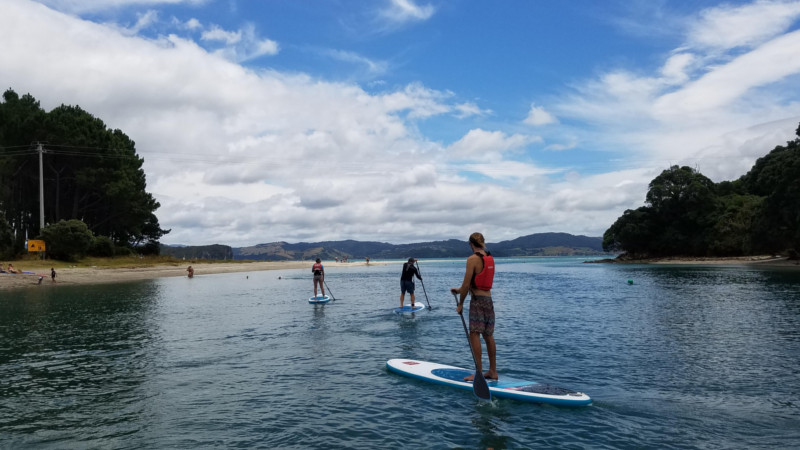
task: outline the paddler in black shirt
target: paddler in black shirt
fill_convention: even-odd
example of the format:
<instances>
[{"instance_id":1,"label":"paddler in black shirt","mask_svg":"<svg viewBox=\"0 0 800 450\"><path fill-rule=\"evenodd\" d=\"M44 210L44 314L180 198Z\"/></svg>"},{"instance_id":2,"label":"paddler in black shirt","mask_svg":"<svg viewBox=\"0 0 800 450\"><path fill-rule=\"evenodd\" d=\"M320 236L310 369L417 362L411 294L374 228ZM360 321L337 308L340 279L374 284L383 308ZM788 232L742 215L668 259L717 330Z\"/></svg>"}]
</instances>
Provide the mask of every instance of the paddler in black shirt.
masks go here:
<instances>
[{"instance_id":1,"label":"paddler in black shirt","mask_svg":"<svg viewBox=\"0 0 800 450\"><path fill-rule=\"evenodd\" d=\"M414 293L415 289L415 285L413 279L415 275L419 280L423 280L414 264L416 260L415 258L409 258L407 263L404 262L401 277L401 293L400 300L401 304L399 308L403 308L405 294L407 291L410 295L412 311L415 305L415 297Z\"/></svg>"}]
</instances>

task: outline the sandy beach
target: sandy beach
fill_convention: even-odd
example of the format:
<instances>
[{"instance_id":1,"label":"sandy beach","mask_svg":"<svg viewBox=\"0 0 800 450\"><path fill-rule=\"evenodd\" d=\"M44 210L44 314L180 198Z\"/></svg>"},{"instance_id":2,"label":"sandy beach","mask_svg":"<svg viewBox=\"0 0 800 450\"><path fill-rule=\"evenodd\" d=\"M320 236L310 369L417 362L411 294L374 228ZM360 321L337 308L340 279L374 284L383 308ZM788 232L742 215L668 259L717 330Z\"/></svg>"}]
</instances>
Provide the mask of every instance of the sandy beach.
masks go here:
<instances>
[{"instance_id":1,"label":"sandy beach","mask_svg":"<svg viewBox=\"0 0 800 450\"><path fill-rule=\"evenodd\" d=\"M57 275L55 283L51 279L49 269L26 269L23 265L14 263L18 269L34 273L12 274L0 273L0 291L21 288L52 288L65 285L79 285L109 283L166 277L174 277L187 276L187 268L190 264L194 269L194 276L199 277L210 274L275 270L283 270L305 268L310 268L312 263L308 261L293 261L265 262L214 263L194 263L163 265L155 265L138 267L90 268L65 268L57 269ZM343 266L364 265L364 262L350 262L346 263L328 263L334 266ZM43 277L41 284L38 277Z\"/></svg>"}]
</instances>

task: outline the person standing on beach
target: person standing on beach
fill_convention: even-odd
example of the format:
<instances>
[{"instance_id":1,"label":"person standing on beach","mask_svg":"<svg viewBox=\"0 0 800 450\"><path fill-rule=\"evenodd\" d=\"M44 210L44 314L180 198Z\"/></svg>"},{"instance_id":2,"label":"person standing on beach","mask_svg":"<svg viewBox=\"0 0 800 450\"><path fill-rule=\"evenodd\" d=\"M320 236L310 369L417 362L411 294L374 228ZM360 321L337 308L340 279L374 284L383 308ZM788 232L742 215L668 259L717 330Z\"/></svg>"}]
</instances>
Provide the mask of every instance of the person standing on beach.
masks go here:
<instances>
[{"instance_id":1,"label":"person standing on beach","mask_svg":"<svg viewBox=\"0 0 800 450\"><path fill-rule=\"evenodd\" d=\"M475 232L469 238L469 244L474 254L467 258L466 270L462 284L459 288L452 288L450 293L459 294L457 309L458 314L462 314L463 304L468 293L471 295L469 310L469 338L478 371L482 371L482 349L480 339L481 334L486 344L490 365L489 371L483 374L486 379L498 379L496 364L496 347L493 335L495 323L495 317L491 292L495 268L493 258L490 253L485 247L485 239L481 233ZM473 380L474 375L469 375L463 379L469 381Z\"/></svg>"},{"instance_id":2,"label":"person standing on beach","mask_svg":"<svg viewBox=\"0 0 800 450\"><path fill-rule=\"evenodd\" d=\"M188 278L193 278L194 272L194 270L192 266L190 265L187 269L188 274Z\"/></svg>"},{"instance_id":3,"label":"person standing on beach","mask_svg":"<svg viewBox=\"0 0 800 450\"><path fill-rule=\"evenodd\" d=\"M317 287L319 286L323 297L325 296L324 285L324 268L321 262L321 258L317 258L315 263L312 267L313 278L314 286L314 297L317 297Z\"/></svg>"},{"instance_id":4,"label":"person standing on beach","mask_svg":"<svg viewBox=\"0 0 800 450\"><path fill-rule=\"evenodd\" d=\"M54 282L56 281L56 277L57 275L55 270L52 266L51 269L51 278L52 282Z\"/></svg>"},{"instance_id":5,"label":"person standing on beach","mask_svg":"<svg viewBox=\"0 0 800 450\"><path fill-rule=\"evenodd\" d=\"M403 308L405 292L409 292L410 296L412 311L415 305L415 285L413 279L414 276L421 280L423 279L414 265L416 259L412 258L409 258L407 263L404 263L401 274L401 285L400 308Z\"/></svg>"}]
</instances>

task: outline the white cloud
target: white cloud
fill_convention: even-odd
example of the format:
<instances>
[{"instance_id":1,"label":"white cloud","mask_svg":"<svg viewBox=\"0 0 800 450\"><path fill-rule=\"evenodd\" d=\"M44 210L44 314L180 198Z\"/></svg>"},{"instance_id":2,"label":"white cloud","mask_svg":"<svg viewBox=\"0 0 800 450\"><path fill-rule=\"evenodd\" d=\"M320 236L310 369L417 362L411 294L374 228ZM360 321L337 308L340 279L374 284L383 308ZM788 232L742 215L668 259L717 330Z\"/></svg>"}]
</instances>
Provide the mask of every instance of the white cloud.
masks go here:
<instances>
[{"instance_id":1,"label":"white cloud","mask_svg":"<svg viewBox=\"0 0 800 450\"><path fill-rule=\"evenodd\" d=\"M678 85L689 80L693 64L696 60L695 56L690 53L680 52L669 57L661 69L660 74L665 85Z\"/></svg>"},{"instance_id":2,"label":"white cloud","mask_svg":"<svg viewBox=\"0 0 800 450\"><path fill-rule=\"evenodd\" d=\"M681 89L675 92L666 93L658 99L654 112L659 115L670 115L703 114L710 110L717 111L721 108L731 106L735 102L740 100L752 89L773 83L793 74L800 73L800 58L797 53L800 48L800 31L795 31L769 41L749 52L735 58L728 63L708 68L708 72L699 78L688 83Z\"/></svg>"},{"instance_id":3,"label":"white cloud","mask_svg":"<svg viewBox=\"0 0 800 450\"><path fill-rule=\"evenodd\" d=\"M228 31L224 30L217 25L213 25L210 29L202 32L201 39L209 41L218 41L228 45L233 45L239 43L242 39L242 30L234 31Z\"/></svg>"},{"instance_id":4,"label":"white cloud","mask_svg":"<svg viewBox=\"0 0 800 450\"><path fill-rule=\"evenodd\" d=\"M444 102L454 94L447 92L442 92L427 88L419 83L411 83L405 87L402 91L393 92L382 96L382 101L390 111L407 111L410 118L425 118L450 112L452 108Z\"/></svg>"},{"instance_id":5,"label":"white cloud","mask_svg":"<svg viewBox=\"0 0 800 450\"><path fill-rule=\"evenodd\" d=\"M477 104L470 102L454 105L455 112L456 110L455 116L459 118L464 118L472 116L484 116L492 114L492 111L487 109L488 110L481 109Z\"/></svg>"},{"instance_id":6,"label":"white cloud","mask_svg":"<svg viewBox=\"0 0 800 450\"><path fill-rule=\"evenodd\" d=\"M216 25L212 25L209 29L202 32L201 39L205 41L219 42L224 46L213 51L214 52L234 62L241 62L248 61L263 56L276 55L279 51L279 46L277 42L269 39L263 39L258 36L253 24L248 24L238 30L234 31L228 31L223 29Z\"/></svg>"},{"instance_id":7,"label":"white cloud","mask_svg":"<svg viewBox=\"0 0 800 450\"><path fill-rule=\"evenodd\" d=\"M558 143L548 144L545 148L545 150L556 151L563 151L572 149L578 147L578 140L572 136L566 143Z\"/></svg>"},{"instance_id":8,"label":"white cloud","mask_svg":"<svg viewBox=\"0 0 800 450\"><path fill-rule=\"evenodd\" d=\"M117 9L128 6L174 5L180 4L197 5L206 3L210 0L35 0L55 10L73 14L84 14Z\"/></svg>"},{"instance_id":9,"label":"white cloud","mask_svg":"<svg viewBox=\"0 0 800 450\"><path fill-rule=\"evenodd\" d=\"M800 3L756 2L743 8L729 9L717 8L707 11L693 29L689 46L678 48L666 58L657 73L611 70L581 84L575 84L573 93L547 107L565 120L582 122L583 128L569 128L579 142L592 144L596 149L627 152L640 164L665 168L672 164L702 165L703 172L717 181L733 179L743 175L759 156L781 142L774 140L779 134L791 138L792 122L796 128L800 99L792 86L800 80L800 60L797 56L800 45L800 31L778 33L798 17L797 7ZM773 32L761 34L750 28L735 30L741 17L751 16L759 26L772 27ZM698 35L701 25L710 27L726 41L712 42L711 38ZM737 152L740 158L725 158L732 146L744 145ZM746 140L738 145L732 136ZM736 47L731 53L725 53L720 50Z\"/></svg>"},{"instance_id":10,"label":"white cloud","mask_svg":"<svg viewBox=\"0 0 800 450\"><path fill-rule=\"evenodd\" d=\"M201 29L202 27L201 23L198 19L194 18L192 18L185 22L184 26L186 29L193 30Z\"/></svg>"},{"instance_id":11,"label":"white cloud","mask_svg":"<svg viewBox=\"0 0 800 450\"><path fill-rule=\"evenodd\" d=\"M524 121L524 123L534 126L540 126L550 124L558 123L558 121L555 116L554 116L548 112L543 108L532 104L530 109L528 115Z\"/></svg>"},{"instance_id":12,"label":"white cloud","mask_svg":"<svg viewBox=\"0 0 800 450\"><path fill-rule=\"evenodd\" d=\"M375 61L351 51L337 50L330 50L325 53L334 59L350 63L354 63L365 67L370 75L379 75L385 73L388 68L388 63L380 61Z\"/></svg>"},{"instance_id":13,"label":"white cloud","mask_svg":"<svg viewBox=\"0 0 800 450\"><path fill-rule=\"evenodd\" d=\"M794 1L767 1L763 0L740 6L733 6L726 4L703 11L698 19L693 21L688 36L688 41L690 45L703 48L722 49L730 49L738 47L754 47L776 37L785 32L800 15L800 2Z\"/></svg>"},{"instance_id":14,"label":"white cloud","mask_svg":"<svg viewBox=\"0 0 800 450\"><path fill-rule=\"evenodd\" d=\"M480 129L472 129L465 136L451 145L449 151L452 157L456 159L478 160L485 161L498 161L506 151L520 149L534 142L541 142L541 138L534 136L530 136L517 134L509 136L502 132L498 131L493 132Z\"/></svg>"},{"instance_id":15,"label":"white cloud","mask_svg":"<svg viewBox=\"0 0 800 450\"><path fill-rule=\"evenodd\" d=\"M411 21L422 21L427 20L434 15L435 9L432 5L417 5L413 0L389 0L387 8L382 11L383 17L395 23L403 23Z\"/></svg>"}]
</instances>

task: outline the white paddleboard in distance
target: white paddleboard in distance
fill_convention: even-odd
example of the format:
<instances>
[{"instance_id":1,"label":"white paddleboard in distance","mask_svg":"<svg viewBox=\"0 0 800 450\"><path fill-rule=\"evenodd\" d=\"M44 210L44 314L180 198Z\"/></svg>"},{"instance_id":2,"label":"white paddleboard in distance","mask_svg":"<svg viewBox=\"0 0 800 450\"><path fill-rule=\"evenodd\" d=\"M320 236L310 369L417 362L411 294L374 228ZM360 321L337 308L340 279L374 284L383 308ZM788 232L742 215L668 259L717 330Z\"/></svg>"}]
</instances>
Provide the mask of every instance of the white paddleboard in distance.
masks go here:
<instances>
[{"instance_id":1,"label":"white paddleboard in distance","mask_svg":"<svg viewBox=\"0 0 800 450\"><path fill-rule=\"evenodd\" d=\"M509 398L526 402L545 403L566 406L584 406L592 403L592 399L587 394L540 383L510 378L501 375L499 380L486 380L492 396L500 398ZM462 381L465 376L474 375L475 371L458 367L429 362L405 359L391 359L385 364L390 371L413 378L437 384L446 385L472 391L473 387L472 382Z\"/></svg>"},{"instance_id":2,"label":"white paddleboard in distance","mask_svg":"<svg viewBox=\"0 0 800 450\"><path fill-rule=\"evenodd\" d=\"M399 314L419 312L425 309L425 308L424 304L420 303L415 303L414 308L412 308L410 304L407 304L402 307L404 308L394 308L394 312Z\"/></svg>"},{"instance_id":3,"label":"white paddleboard in distance","mask_svg":"<svg viewBox=\"0 0 800 450\"><path fill-rule=\"evenodd\" d=\"M310 297L308 300L309 303L314 304L326 303L330 301L331 298L328 296L323 296L319 295L314 297Z\"/></svg>"}]
</instances>

